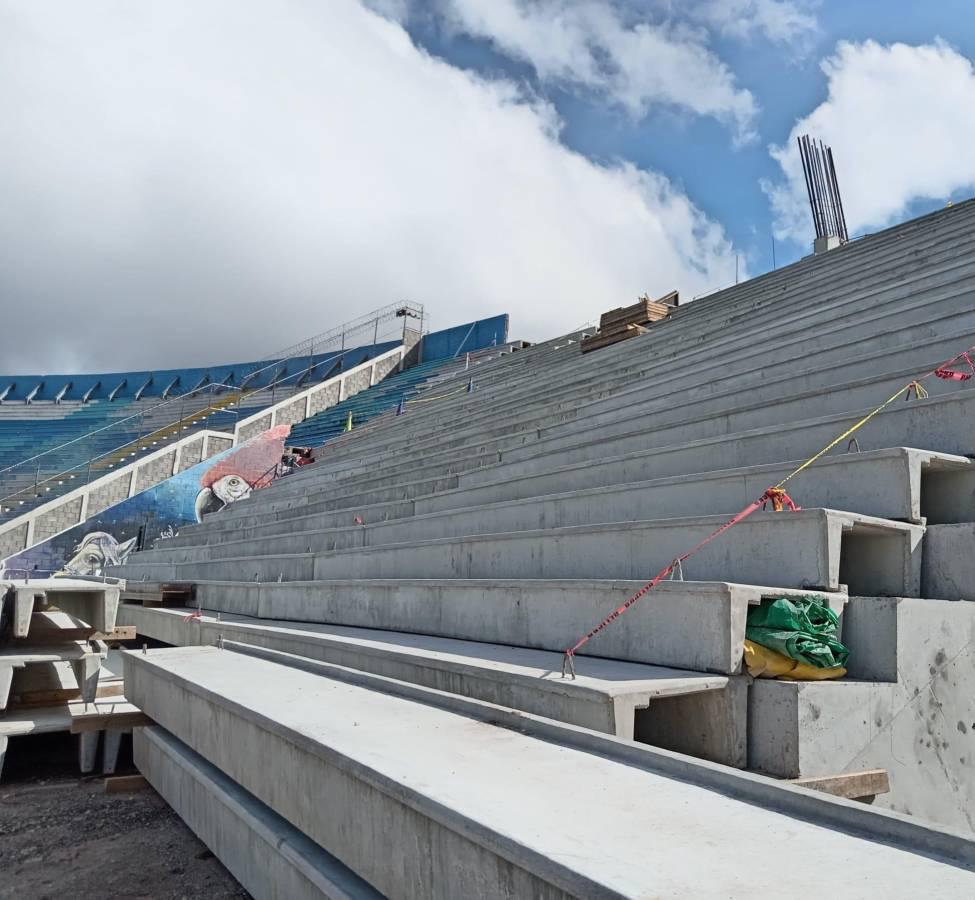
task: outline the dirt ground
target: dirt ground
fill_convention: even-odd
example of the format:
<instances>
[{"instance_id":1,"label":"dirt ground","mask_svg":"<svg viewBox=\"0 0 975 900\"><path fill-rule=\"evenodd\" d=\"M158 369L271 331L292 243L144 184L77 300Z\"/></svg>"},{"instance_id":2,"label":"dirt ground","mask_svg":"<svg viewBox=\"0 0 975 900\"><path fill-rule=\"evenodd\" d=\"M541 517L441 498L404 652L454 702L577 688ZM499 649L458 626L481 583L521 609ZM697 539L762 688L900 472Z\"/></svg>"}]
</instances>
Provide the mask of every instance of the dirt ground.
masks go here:
<instances>
[{"instance_id":1,"label":"dirt ground","mask_svg":"<svg viewBox=\"0 0 975 900\"><path fill-rule=\"evenodd\" d=\"M10 740L0 791L0 900L39 900L68 897L84 900L133 900L146 897L161 900L225 900L250 897L153 789L121 794L105 794L101 777L79 778L74 740L65 733ZM130 748L123 743L117 775L134 773Z\"/></svg>"}]
</instances>

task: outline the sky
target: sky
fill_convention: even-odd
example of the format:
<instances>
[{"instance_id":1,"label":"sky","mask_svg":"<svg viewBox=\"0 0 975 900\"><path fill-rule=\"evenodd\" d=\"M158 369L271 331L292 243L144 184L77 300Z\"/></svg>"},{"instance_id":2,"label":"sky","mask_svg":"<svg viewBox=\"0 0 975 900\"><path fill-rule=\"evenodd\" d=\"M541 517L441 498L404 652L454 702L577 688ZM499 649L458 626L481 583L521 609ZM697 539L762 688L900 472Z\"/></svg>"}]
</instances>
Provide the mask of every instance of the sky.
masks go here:
<instances>
[{"instance_id":1,"label":"sky","mask_svg":"<svg viewBox=\"0 0 975 900\"><path fill-rule=\"evenodd\" d=\"M605 310L678 289L683 302L807 255L813 234L795 139L806 132L832 146L851 237L868 233L975 193L975 24L967 1L829 0L278 0L136 3L126 0L0 0L0 300L4 373L105 371L229 362L258 358L394 301L421 302L434 329L508 311L513 338L544 339L593 321Z\"/></svg>"}]
</instances>

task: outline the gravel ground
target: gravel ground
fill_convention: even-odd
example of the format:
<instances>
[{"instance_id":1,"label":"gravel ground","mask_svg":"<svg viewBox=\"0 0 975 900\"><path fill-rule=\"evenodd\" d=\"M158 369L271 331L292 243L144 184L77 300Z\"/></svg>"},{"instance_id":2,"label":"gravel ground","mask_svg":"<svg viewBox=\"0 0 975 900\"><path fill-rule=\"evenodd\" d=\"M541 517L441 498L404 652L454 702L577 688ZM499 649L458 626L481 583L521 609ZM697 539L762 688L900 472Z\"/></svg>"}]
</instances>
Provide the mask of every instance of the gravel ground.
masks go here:
<instances>
[{"instance_id":1,"label":"gravel ground","mask_svg":"<svg viewBox=\"0 0 975 900\"><path fill-rule=\"evenodd\" d=\"M152 788L124 794L105 794L101 778L79 778L74 743L69 734L12 739L9 747L0 790L0 900L39 900L69 897L85 900L151 898L161 900L225 900L250 897ZM123 745L118 774L134 773L128 748Z\"/></svg>"}]
</instances>

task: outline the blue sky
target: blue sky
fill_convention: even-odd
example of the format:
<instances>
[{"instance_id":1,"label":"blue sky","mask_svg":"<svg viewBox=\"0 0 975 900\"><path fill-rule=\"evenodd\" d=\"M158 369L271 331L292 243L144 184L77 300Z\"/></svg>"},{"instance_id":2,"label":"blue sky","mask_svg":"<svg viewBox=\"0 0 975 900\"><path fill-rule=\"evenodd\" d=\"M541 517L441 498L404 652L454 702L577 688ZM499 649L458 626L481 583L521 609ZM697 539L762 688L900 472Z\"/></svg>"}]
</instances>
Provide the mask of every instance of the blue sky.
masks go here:
<instances>
[{"instance_id":1,"label":"blue sky","mask_svg":"<svg viewBox=\"0 0 975 900\"><path fill-rule=\"evenodd\" d=\"M569 147L597 161L629 160L642 167L661 171L680 184L697 206L722 224L754 274L773 268L773 248L777 266L792 262L809 252L809 243L785 236L773 241L772 210L760 182L781 174L766 145L786 142L794 122L827 99L828 80L819 62L832 53L838 41L927 44L941 38L969 60L975 58L975 16L968 0L939 0L935 4L900 0L825 0L804 5L816 19L817 28L804 37L800 46L760 40L740 41L717 35L710 44L716 55L734 72L739 84L753 93L761 106L755 122L758 138L744 146L733 147L726 129L713 119L676 115L670 109L652 109L640 121L596 97L544 82L525 62L515 61L493 48L490 40L445 28L442 18L419 16L405 20L412 38L433 55L480 74L523 81L556 107L563 121L562 141ZM970 184L938 198L911 199L901 210L906 219L972 195ZM837 163L843 188L843 160L840 154ZM648 14L646 21L660 21L660 17Z\"/></svg>"},{"instance_id":2,"label":"blue sky","mask_svg":"<svg viewBox=\"0 0 975 900\"><path fill-rule=\"evenodd\" d=\"M6 371L97 371L194 366L261 357L395 301L422 303L432 330L509 312L512 337L542 340L593 321L609 309L678 289L683 302L771 268L772 234L779 266L810 252L813 232L794 137L807 132L833 146L850 234L877 230L975 192L975 25L967 2L837 2L833 0L415 0L172 0L154 4L115 0L68 4L0 0L0 293L7 332L24 336L4 349Z\"/></svg>"}]
</instances>

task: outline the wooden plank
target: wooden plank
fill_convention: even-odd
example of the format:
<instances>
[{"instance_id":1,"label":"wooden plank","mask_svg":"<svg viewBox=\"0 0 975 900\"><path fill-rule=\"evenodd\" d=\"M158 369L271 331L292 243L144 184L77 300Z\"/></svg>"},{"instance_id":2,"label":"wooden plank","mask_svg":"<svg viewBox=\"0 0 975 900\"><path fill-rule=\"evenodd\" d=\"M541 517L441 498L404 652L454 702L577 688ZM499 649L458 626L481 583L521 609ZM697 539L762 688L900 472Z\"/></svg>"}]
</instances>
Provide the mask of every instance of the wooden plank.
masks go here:
<instances>
[{"instance_id":1,"label":"wooden plank","mask_svg":"<svg viewBox=\"0 0 975 900\"><path fill-rule=\"evenodd\" d=\"M136 775L111 776L105 777L103 782L104 792L108 794L112 794L133 792L147 789L150 786L144 776L136 774Z\"/></svg>"},{"instance_id":2,"label":"wooden plank","mask_svg":"<svg viewBox=\"0 0 975 900\"><path fill-rule=\"evenodd\" d=\"M136 636L136 626L119 626L106 633L96 631L91 627L79 626L77 627L50 629L37 628L31 630L31 642L38 644L57 644L74 641L97 640L112 642L130 640L134 640Z\"/></svg>"},{"instance_id":3,"label":"wooden plank","mask_svg":"<svg viewBox=\"0 0 975 900\"><path fill-rule=\"evenodd\" d=\"M646 333L646 329L635 325L629 325L622 329L606 331L601 331L595 336L584 339L581 343L581 351L584 353L610 346L623 340Z\"/></svg>"},{"instance_id":4,"label":"wooden plank","mask_svg":"<svg viewBox=\"0 0 975 900\"><path fill-rule=\"evenodd\" d=\"M30 691L17 694L11 694L9 703L12 708L44 706L76 700L80 698L80 690L75 687L70 688ZM100 683L97 688L96 700L124 696L124 683L120 680L116 682Z\"/></svg>"},{"instance_id":5,"label":"wooden plank","mask_svg":"<svg viewBox=\"0 0 975 900\"><path fill-rule=\"evenodd\" d=\"M87 716L72 716L70 731L73 734L109 729L128 729L156 724L140 710L133 711L109 712Z\"/></svg>"},{"instance_id":6,"label":"wooden plank","mask_svg":"<svg viewBox=\"0 0 975 900\"><path fill-rule=\"evenodd\" d=\"M848 799L859 799L887 793L890 791L888 772L884 769L864 770L866 771L827 776L810 777L788 780L793 784Z\"/></svg>"}]
</instances>

